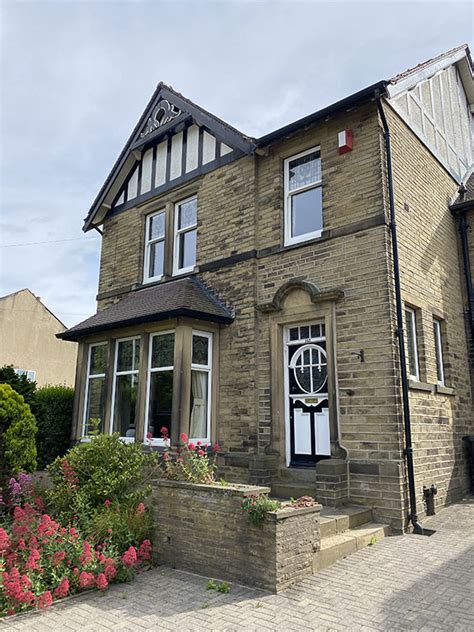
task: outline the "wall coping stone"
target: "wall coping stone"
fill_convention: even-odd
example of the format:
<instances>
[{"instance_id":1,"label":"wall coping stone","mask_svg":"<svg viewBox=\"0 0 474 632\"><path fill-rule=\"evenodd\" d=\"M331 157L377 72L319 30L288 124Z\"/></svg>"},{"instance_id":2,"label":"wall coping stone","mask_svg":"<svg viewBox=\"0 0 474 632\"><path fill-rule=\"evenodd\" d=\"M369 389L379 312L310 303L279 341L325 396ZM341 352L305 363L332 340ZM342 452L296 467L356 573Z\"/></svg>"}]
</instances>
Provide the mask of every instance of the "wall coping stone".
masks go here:
<instances>
[{"instance_id":1,"label":"wall coping stone","mask_svg":"<svg viewBox=\"0 0 474 632\"><path fill-rule=\"evenodd\" d=\"M271 490L270 487L249 485L245 484L228 484L224 485L218 484L200 484L183 481L179 481L157 478L153 478L153 484L165 487L180 488L198 491L203 491L234 496L240 496L245 497L254 494L260 495L269 494Z\"/></svg>"}]
</instances>

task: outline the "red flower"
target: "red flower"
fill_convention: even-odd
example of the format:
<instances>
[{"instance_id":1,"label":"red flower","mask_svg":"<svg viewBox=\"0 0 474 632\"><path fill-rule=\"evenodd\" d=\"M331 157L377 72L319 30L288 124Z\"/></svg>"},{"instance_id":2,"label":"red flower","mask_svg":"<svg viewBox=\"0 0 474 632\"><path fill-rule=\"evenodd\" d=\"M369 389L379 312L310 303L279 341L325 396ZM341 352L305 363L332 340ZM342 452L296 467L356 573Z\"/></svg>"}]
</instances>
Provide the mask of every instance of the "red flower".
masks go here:
<instances>
[{"instance_id":1,"label":"red flower","mask_svg":"<svg viewBox=\"0 0 474 632\"><path fill-rule=\"evenodd\" d=\"M152 546L150 540L146 539L147 540L144 540L140 546L138 551L138 555L139 559L143 561L151 559Z\"/></svg>"},{"instance_id":2,"label":"red flower","mask_svg":"<svg viewBox=\"0 0 474 632\"><path fill-rule=\"evenodd\" d=\"M200 446L202 445L202 442L201 441L197 441L197 445Z\"/></svg>"},{"instance_id":3,"label":"red flower","mask_svg":"<svg viewBox=\"0 0 474 632\"><path fill-rule=\"evenodd\" d=\"M128 550L122 555L121 560L124 565L125 566L130 568L131 567L135 565L137 561L137 554L136 549L132 546L130 546Z\"/></svg>"},{"instance_id":4,"label":"red flower","mask_svg":"<svg viewBox=\"0 0 474 632\"><path fill-rule=\"evenodd\" d=\"M107 508L111 505L111 501L108 499L107 498L104 502L104 506Z\"/></svg>"},{"instance_id":5,"label":"red flower","mask_svg":"<svg viewBox=\"0 0 474 632\"><path fill-rule=\"evenodd\" d=\"M196 445L194 443L190 443L188 444L188 448L190 451L194 451L196 449Z\"/></svg>"},{"instance_id":6,"label":"red flower","mask_svg":"<svg viewBox=\"0 0 474 632\"><path fill-rule=\"evenodd\" d=\"M163 426L160 430L160 434L161 434L163 439L165 439L169 436L169 432L167 427Z\"/></svg>"},{"instance_id":7,"label":"red flower","mask_svg":"<svg viewBox=\"0 0 474 632\"><path fill-rule=\"evenodd\" d=\"M149 440L153 439L153 434L151 432L147 432L146 438Z\"/></svg>"},{"instance_id":8,"label":"red flower","mask_svg":"<svg viewBox=\"0 0 474 632\"><path fill-rule=\"evenodd\" d=\"M53 554L52 561L52 565L53 567L58 565L64 560L66 555L64 550L58 551Z\"/></svg>"},{"instance_id":9,"label":"red flower","mask_svg":"<svg viewBox=\"0 0 474 632\"><path fill-rule=\"evenodd\" d=\"M63 598L67 596L69 591L69 581L67 577L66 577L61 580L61 581L57 587L54 591L54 596L58 598Z\"/></svg>"},{"instance_id":10,"label":"red flower","mask_svg":"<svg viewBox=\"0 0 474 632\"><path fill-rule=\"evenodd\" d=\"M140 502L137 507L136 509L136 513L139 515L141 515L145 513L145 506L143 502Z\"/></svg>"},{"instance_id":11,"label":"red flower","mask_svg":"<svg viewBox=\"0 0 474 632\"><path fill-rule=\"evenodd\" d=\"M170 456L168 452L164 452L163 456L163 460L166 461L170 460Z\"/></svg>"},{"instance_id":12,"label":"red flower","mask_svg":"<svg viewBox=\"0 0 474 632\"><path fill-rule=\"evenodd\" d=\"M198 456L202 456L201 457L205 455L205 453L202 449L198 451Z\"/></svg>"},{"instance_id":13,"label":"red flower","mask_svg":"<svg viewBox=\"0 0 474 632\"><path fill-rule=\"evenodd\" d=\"M212 447L213 447L213 451L216 452L220 451L220 447L218 443L216 443L218 442L214 443Z\"/></svg>"},{"instance_id":14,"label":"red flower","mask_svg":"<svg viewBox=\"0 0 474 632\"><path fill-rule=\"evenodd\" d=\"M110 564L106 562L104 573L108 581L112 581L115 577L117 573L117 571L115 567L115 564L113 560L110 560Z\"/></svg>"},{"instance_id":15,"label":"red flower","mask_svg":"<svg viewBox=\"0 0 474 632\"><path fill-rule=\"evenodd\" d=\"M7 533L4 529L0 527L0 554L2 554L8 550L10 544L10 540L9 537Z\"/></svg>"},{"instance_id":16,"label":"red flower","mask_svg":"<svg viewBox=\"0 0 474 632\"><path fill-rule=\"evenodd\" d=\"M186 433L182 432L180 435L180 439L183 443L187 443L188 441L188 435Z\"/></svg>"},{"instance_id":17,"label":"red flower","mask_svg":"<svg viewBox=\"0 0 474 632\"><path fill-rule=\"evenodd\" d=\"M99 573L96 579L96 585L99 590L106 590L108 587L108 582L105 574L103 573Z\"/></svg>"},{"instance_id":18,"label":"red flower","mask_svg":"<svg viewBox=\"0 0 474 632\"><path fill-rule=\"evenodd\" d=\"M42 609L46 609L50 607L52 603L53 599L50 591L45 591L44 593L37 598L37 604L38 608Z\"/></svg>"},{"instance_id":19,"label":"red flower","mask_svg":"<svg viewBox=\"0 0 474 632\"><path fill-rule=\"evenodd\" d=\"M86 588L94 586L95 580L94 573L82 571L80 574L79 579L79 583L81 587L82 588Z\"/></svg>"},{"instance_id":20,"label":"red flower","mask_svg":"<svg viewBox=\"0 0 474 632\"><path fill-rule=\"evenodd\" d=\"M79 558L83 566L85 566L93 561L94 558L92 548L89 542L88 541L84 541L83 545L82 552Z\"/></svg>"}]
</instances>

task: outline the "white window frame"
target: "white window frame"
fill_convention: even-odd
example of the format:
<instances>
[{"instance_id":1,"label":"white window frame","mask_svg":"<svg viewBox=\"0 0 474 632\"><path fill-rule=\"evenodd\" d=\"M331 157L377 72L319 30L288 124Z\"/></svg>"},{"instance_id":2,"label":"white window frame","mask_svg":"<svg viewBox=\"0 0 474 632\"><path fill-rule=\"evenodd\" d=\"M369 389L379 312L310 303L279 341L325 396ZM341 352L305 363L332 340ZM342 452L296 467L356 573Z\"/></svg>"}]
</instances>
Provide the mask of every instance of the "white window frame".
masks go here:
<instances>
[{"instance_id":1,"label":"white window frame","mask_svg":"<svg viewBox=\"0 0 474 632\"><path fill-rule=\"evenodd\" d=\"M433 316L434 333L436 352L437 384L441 386L445 386L445 378L444 363L443 348L442 339L441 320Z\"/></svg>"},{"instance_id":2,"label":"white window frame","mask_svg":"<svg viewBox=\"0 0 474 632\"><path fill-rule=\"evenodd\" d=\"M31 382L35 381L36 377L36 371L34 370L29 370L17 368L18 369L14 369L15 374L19 376L26 376L27 380Z\"/></svg>"},{"instance_id":3,"label":"white window frame","mask_svg":"<svg viewBox=\"0 0 474 632\"><path fill-rule=\"evenodd\" d=\"M148 283L161 280L163 273L161 275L149 276L150 264L150 254L152 245L160 242L164 242L163 253L163 272L164 268L166 251L166 209L162 208L154 213L147 215L145 229L145 251L143 277L143 282ZM165 219L165 228L163 237L160 237L152 239L149 238L149 231L152 218L164 213Z\"/></svg>"},{"instance_id":4,"label":"white window frame","mask_svg":"<svg viewBox=\"0 0 474 632\"><path fill-rule=\"evenodd\" d=\"M88 349L87 373L86 376L86 385L84 399L84 407L82 425L82 429L81 436L83 441L90 441L90 436L85 434L86 421L86 417L88 412L88 399L90 380L98 378L104 378L106 381L107 373L107 367L105 373L90 375L90 371L92 348L100 346L108 346L108 342L104 341L106 342L90 343ZM105 423L105 419L102 419L103 427ZM105 382L105 386L107 389L107 385Z\"/></svg>"},{"instance_id":5,"label":"white window frame","mask_svg":"<svg viewBox=\"0 0 474 632\"><path fill-rule=\"evenodd\" d=\"M180 235L187 232L196 231L196 244L197 242L197 204L198 200L197 195L194 195L174 203L174 231L173 276L179 275L191 272L196 268L196 260L192 266L179 268L180 250ZM180 206L192 200L196 200L196 221L193 225L180 229L178 228L179 220Z\"/></svg>"},{"instance_id":6,"label":"white window frame","mask_svg":"<svg viewBox=\"0 0 474 632\"><path fill-rule=\"evenodd\" d=\"M297 189L290 191L289 186L289 168L290 162L315 152L320 152L320 146L316 146L312 148L299 153L284 160L284 245L291 245L311 240L322 236L323 229L307 233L295 237L291 236L292 218L291 197L296 194L316 188L322 187L322 178L315 182Z\"/></svg>"},{"instance_id":7,"label":"white window frame","mask_svg":"<svg viewBox=\"0 0 474 632\"><path fill-rule=\"evenodd\" d=\"M416 310L409 306L405 304L405 319L408 313L410 318L410 319L414 336L413 343L413 348L415 355L416 374L411 374L410 370L410 360L409 356L410 352L410 342L408 339L408 326L406 327L407 339L407 350L408 370L410 379L411 379L419 383L420 379L419 354L417 335Z\"/></svg>"},{"instance_id":8,"label":"white window frame","mask_svg":"<svg viewBox=\"0 0 474 632\"><path fill-rule=\"evenodd\" d=\"M203 443L211 443L211 419L212 397L212 364L213 342L213 336L212 332L196 330L192 330L192 336L197 335L208 339L208 361L207 365L203 365L191 362L191 375L193 370L195 370L208 373L208 385L207 400L208 404L207 409L207 426L206 424L207 433L207 437L189 437L193 442L200 441ZM193 340L191 340L191 361L192 359L192 350ZM189 422L191 422L191 407L190 410L190 415ZM190 434L191 427L189 427L189 436ZM191 378L191 385L192 383L192 376Z\"/></svg>"},{"instance_id":9,"label":"white window frame","mask_svg":"<svg viewBox=\"0 0 474 632\"><path fill-rule=\"evenodd\" d=\"M133 336L131 337L121 338L115 340L115 352L113 376L111 411L110 434L113 434L114 423L115 419L115 409L116 387L117 377L124 375L139 375L139 368L125 371L117 371L118 361L118 354L119 344L123 342L136 340L141 341L141 336ZM136 432L137 428L135 428L135 437L120 437L121 440L126 443L133 443L136 439ZM142 349L140 344L140 355L141 357ZM139 363L140 365L140 358Z\"/></svg>"},{"instance_id":10,"label":"white window frame","mask_svg":"<svg viewBox=\"0 0 474 632\"><path fill-rule=\"evenodd\" d=\"M150 334L149 339L148 359L147 366L147 392L146 399L144 431L143 443L154 446L162 446L169 445L169 441L165 442L162 438L147 439L148 428L149 424L149 408L151 384L151 374L155 372L173 371L173 387L174 385L174 349L173 352L173 365L171 366L151 368L153 344L153 338L167 334L174 334L176 344L176 330L167 330L165 331L156 332Z\"/></svg>"}]
</instances>

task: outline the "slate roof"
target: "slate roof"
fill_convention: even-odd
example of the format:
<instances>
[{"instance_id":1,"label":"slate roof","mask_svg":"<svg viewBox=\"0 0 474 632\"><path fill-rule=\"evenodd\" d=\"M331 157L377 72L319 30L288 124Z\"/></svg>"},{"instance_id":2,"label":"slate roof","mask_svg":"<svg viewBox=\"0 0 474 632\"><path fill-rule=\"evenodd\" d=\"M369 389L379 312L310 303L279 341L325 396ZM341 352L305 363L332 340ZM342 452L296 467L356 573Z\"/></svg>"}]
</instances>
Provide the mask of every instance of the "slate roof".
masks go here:
<instances>
[{"instance_id":1,"label":"slate roof","mask_svg":"<svg viewBox=\"0 0 474 632\"><path fill-rule=\"evenodd\" d=\"M233 311L229 308L197 277L188 277L160 284L135 291L124 298L64 332L57 334L57 337L66 340L77 340L83 336L103 331L142 323L162 320L178 316L186 316L216 322L228 324L232 322L234 318Z\"/></svg>"},{"instance_id":2,"label":"slate roof","mask_svg":"<svg viewBox=\"0 0 474 632\"><path fill-rule=\"evenodd\" d=\"M453 211L471 208L474 208L474 171L468 179L459 189L458 195L455 200L450 206Z\"/></svg>"}]
</instances>

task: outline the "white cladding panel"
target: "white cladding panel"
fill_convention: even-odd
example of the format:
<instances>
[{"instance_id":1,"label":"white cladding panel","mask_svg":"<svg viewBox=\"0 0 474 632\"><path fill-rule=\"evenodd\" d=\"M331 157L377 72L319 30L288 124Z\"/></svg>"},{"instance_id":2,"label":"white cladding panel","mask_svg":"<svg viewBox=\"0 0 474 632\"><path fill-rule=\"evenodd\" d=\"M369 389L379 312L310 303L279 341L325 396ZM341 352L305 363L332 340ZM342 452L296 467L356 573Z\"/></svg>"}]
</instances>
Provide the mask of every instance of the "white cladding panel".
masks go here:
<instances>
[{"instance_id":1,"label":"white cladding panel","mask_svg":"<svg viewBox=\"0 0 474 632\"><path fill-rule=\"evenodd\" d=\"M166 168L167 146L167 141L163 141L157 146L156 159L155 187L155 188L160 186L164 184L166 179Z\"/></svg>"},{"instance_id":2,"label":"white cladding panel","mask_svg":"<svg viewBox=\"0 0 474 632\"><path fill-rule=\"evenodd\" d=\"M330 438L329 417L328 409L323 409L321 413L316 413L316 431L315 435L316 445L316 453L319 455L324 455L331 456Z\"/></svg>"},{"instance_id":3,"label":"white cladding panel","mask_svg":"<svg viewBox=\"0 0 474 632\"><path fill-rule=\"evenodd\" d=\"M195 125L193 125L188 128L187 134L186 155L186 173L190 172L198 167L199 133L199 128Z\"/></svg>"},{"instance_id":4,"label":"white cladding panel","mask_svg":"<svg viewBox=\"0 0 474 632\"><path fill-rule=\"evenodd\" d=\"M128 184L127 195L127 199L130 200L136 197L137 196L138 176L138 165L134 170L134 171L130 179Z\"/></svg>"},{"instance_id":5,"label":"white cladding panel","mask_svg":"<svg viewBox=\"0 0 474 632\"><path fill-rule=\"evenodd\" d=\"M183 132L180 132L172 137L171 147L170 168L170 180L173 180L181 175L182 163L182 154L183 136Z\"/></svg>"},{"instance_id":6,"label":"white cladding panel","mask_svg":"<svg viewBox=\"0 0 474 632\"><path fill-rule=\"evenodd\" d=\"M215 137L209 134L208 132L204 131L203 136L203 157L202 161L204 165L205 164L212 161L216 158L216 141Z\"/></svg>"},{"instance_id":7,"label":"white cladding panel","mask_svg":"<svg viewBox=\"0 0 474 632\"><path fill-rule=\"evenodd\" d=\"M125 202L124 201L125 196L124 192L122 192L115 205L116 206L121 204Z\"/></svg>"},{"instance_id":8,"label":"white cladding panel","mask_svg":"<svg viewBox=\"0 0 474 632\"><path fill-rule=\"evenodd\" d=\"M148 192L151 188L152 167L153 157L153 149L149 149L143 156L142 166L141 189L140 193L142 194Z\"/></svg>"},{"instance_id":9,"label":"white cladding panel","mask_svg":"<svg viewBox=\"0 0 474 632\"><path fill-rule=\"evenodd\" d=\"M392 105L441 160L458 178L463 178L473 161L472 116L461 80L455 66L452 65L391 100Z\"/></svg>"},{"instance_id":10,"label":"white cladding panel","mask_svg":"<svg viewBox=\"0 0 474 632\"><path fill-rule=\"evenodd\" d=\"M223 143L221 143L220 151L220 155L223 156L231 152L232 152L232 148L227 145Z\"/></svg>"},{"instance_id":11,"label":"white cladding panel","mask_svg":"<svg viewBox=\"0 0 474 632\"><path fill-rule=\"evenodd\" d=\"M296 455L304 454L309 455L311 454L311 414L302 411L302 409L294 408L294 450Z\"/></svg>"}]
</instances>

